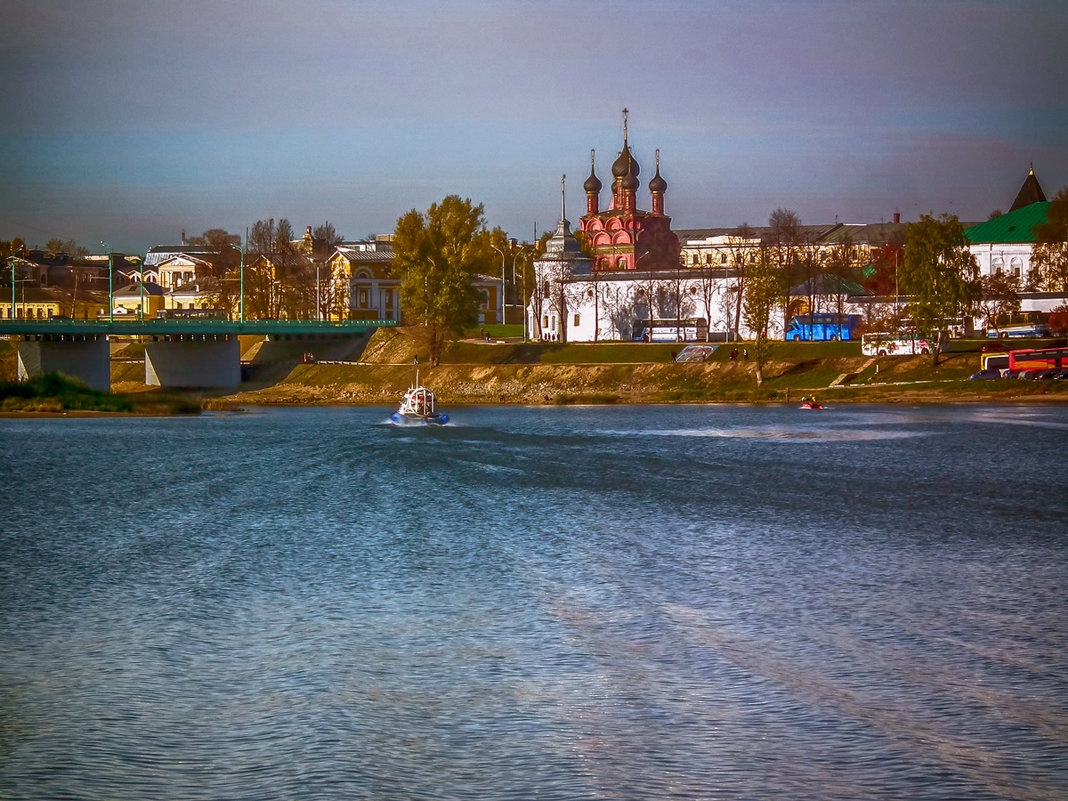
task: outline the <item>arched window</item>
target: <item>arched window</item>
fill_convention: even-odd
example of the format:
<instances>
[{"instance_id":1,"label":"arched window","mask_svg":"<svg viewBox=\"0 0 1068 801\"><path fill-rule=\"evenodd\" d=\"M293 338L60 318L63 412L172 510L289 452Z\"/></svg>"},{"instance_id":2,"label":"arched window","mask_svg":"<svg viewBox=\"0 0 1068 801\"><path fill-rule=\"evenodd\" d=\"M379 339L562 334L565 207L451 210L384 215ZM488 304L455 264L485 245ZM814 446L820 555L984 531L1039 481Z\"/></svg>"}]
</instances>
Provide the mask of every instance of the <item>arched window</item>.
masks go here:
<instances>
[{"instance_id":1,"label":"arched window","mask_svg":"<svg viewBox=\"0 0 1068 801\"><path fill-rule=\"evenodd\" d=\"M1020 277L1022 272L1022 268L1023 262L1021 257L1016 256L1011 258L1010 264L1011 266L1012 272L1015 276Z\"/></svg>"},{"instance_id":2,"label":"arched window","mask_svg":"<svg viewBox=\"0 0 1068 801\"><path fill-rule=\"evenodd\" d=\"M991 263L991 273L1001 273L1004 267L1004 260L1002 256L997 256L992 258Z\"/></svg>"}]
</instances>

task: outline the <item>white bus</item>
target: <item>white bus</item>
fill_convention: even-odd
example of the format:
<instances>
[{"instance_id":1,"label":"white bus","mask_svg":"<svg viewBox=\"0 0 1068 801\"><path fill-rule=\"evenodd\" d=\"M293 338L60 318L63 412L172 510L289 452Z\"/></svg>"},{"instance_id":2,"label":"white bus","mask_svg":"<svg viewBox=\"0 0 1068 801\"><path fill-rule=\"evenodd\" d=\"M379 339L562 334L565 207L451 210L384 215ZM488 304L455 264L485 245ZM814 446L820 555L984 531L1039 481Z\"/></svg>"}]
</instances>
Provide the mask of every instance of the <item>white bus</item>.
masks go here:
<instances>
[{"instance_id":1,"label":"white bus","mask_svg":"<svg viewBox=\"0 0 1068 801\"><path fill-rule=\"evenodd\" d=\"M902 333L875 332L863 334L861 338L861 350L863 355L876 356L908 355L929 354L935 349L937 341L914 334ZM948 337L943 339L941 351L948 350Z\"/></svg>"}]
</instances>

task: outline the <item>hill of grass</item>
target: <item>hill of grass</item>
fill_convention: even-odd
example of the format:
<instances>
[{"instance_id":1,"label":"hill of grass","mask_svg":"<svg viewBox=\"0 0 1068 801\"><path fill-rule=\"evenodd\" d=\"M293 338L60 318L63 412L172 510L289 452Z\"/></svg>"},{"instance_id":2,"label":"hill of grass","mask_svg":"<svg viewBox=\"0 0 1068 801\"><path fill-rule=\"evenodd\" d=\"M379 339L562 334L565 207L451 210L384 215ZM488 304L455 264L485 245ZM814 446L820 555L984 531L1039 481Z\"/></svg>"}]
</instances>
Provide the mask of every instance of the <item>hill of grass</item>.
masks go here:
<instances>
[{"instance_id":1,"label":"hill of grass","mask_svg":"<svg viewBox=\"0 0 1068 801\"><path fill-rule=\"evenodd\" d=\"M313 404L350 403L393 405L419 372L420 382L434 389L442 404L649 403L690 402L786 402L810 393L832 402L928 402L1068 398L1067 382L1006 380L968 381L977 369L983 341L956 341L935 367L930 356L864 357L857 342L773 342L763 386L756 386L754 362L743 357L744 345L740 345L738 360L730 359L731 345L719 347L706 362L680 363L672 360L680 345L631 343L529 343L472 339L455 342L446 349L439 367L429 368L417 334L400 328L377 332L371 339L358 364L296 364L275 384L228 395L231 402Z\"/></svg>"},{"instance_id":2,"label":"hill of grass","mask_svg":"<svg viewBox=\"0 0 1068 801\"><path fill-rule=\"evenodd\" d=\"M199 413L200 405L198 401L183 396L154 393L143 395L117 394L90 389L81 383L56 373L47 373L22 382L16 381L0 381L0 412L30 412L45 413L86 412L153 415Z\"/></svg>"}]
</instances>

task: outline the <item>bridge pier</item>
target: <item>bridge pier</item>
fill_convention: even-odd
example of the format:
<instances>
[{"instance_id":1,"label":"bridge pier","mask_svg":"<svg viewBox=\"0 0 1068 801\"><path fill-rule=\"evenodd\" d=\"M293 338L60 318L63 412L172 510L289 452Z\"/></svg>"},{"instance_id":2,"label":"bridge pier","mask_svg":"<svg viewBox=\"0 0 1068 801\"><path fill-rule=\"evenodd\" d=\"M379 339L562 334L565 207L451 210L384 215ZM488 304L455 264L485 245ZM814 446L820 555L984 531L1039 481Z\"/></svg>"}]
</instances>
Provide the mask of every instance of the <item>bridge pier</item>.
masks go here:
<instances>
[{"instance_id":1,"label":"bridge pier","mask_svg":"<svg viewBox=\"0 0 1068 801\"><path fill-rule=\"evenodd\" d=\"M110 350L107 336L102 334L29 334L18 344L18 380L25 380L50 372L57 372L78 380L95 390L110 391Z\"/></svg>"},{"instance_id":2,"label":"bridge pier","mask_svg":"<svg viewBox=\"0 0 1068 801\"><path fill-rule=\"evenodd\" d=\"M231 388L239 386L241 377L240 362L240 349L237 337L225 334L205 335L173 334L157 336L145 345L145 383L151 386L197 388Z\"/></svg>"}]
</instances>

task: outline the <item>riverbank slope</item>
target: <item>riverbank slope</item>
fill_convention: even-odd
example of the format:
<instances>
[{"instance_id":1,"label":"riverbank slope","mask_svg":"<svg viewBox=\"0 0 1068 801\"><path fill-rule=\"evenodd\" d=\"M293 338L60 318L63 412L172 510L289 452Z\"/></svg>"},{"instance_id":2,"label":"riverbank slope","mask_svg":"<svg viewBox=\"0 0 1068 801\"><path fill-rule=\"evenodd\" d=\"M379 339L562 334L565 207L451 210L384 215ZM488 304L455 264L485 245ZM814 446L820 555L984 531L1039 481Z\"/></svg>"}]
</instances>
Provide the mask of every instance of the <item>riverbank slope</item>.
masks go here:
<instances>
[{"instance_id":1,"label":"riverbank slope","mask_svg":"<svg viewBox=\"0 0 1068 801\"><path fill-rule=\"evenodd\" d=\"M206 399L206 405L251 404L358 404L393 405L415 379L435 390L442 405L515 404L737 402L788 402L816 393L823 402L964 402L1022 400L1068 400L1068 381L967 380L977 370L982 341L960 341L933 366L931 356L870 358L861 355L858 342L774 343L762 386L756 386L756 365L741 354L731 359L732 346L721 346L704 362L674 362L679 345L630 343L579 343L575 344L467 341L452 344L437 367L430 368L419 338L408 331L394 329L377 331L357 360L279 366L274 379Z\"/></svg>"}]
</instances>

